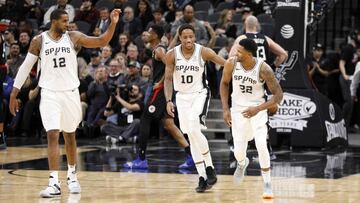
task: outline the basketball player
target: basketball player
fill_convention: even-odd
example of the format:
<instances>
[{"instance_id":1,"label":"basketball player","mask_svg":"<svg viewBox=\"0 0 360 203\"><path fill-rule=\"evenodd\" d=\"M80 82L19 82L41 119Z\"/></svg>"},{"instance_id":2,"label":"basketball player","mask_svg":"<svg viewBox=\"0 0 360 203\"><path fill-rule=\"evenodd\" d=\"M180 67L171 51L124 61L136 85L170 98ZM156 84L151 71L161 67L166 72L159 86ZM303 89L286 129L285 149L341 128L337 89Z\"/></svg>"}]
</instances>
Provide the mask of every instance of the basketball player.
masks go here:
<instances>
[{"instance_id":1,"label":"basketball player","mask_svg":"<svg viewBox=\"0 0 360 203\"><path fill-rule=\"evenodd\" d=\"M147 103L143 114L141 119L141 123L139 144L139 148L138 153L139 157L133 161L124 165L125 168L142 169L148 168L148 163L146 159L146 152L147 142L150 132L151 122L154 120L161 120L165 128L184 149L187 155L185 162L178 167L181 169L188 169L194 166L194 163L190 151L190 147L188 143L181 132L174 123L174 119L166 113L166 102L164 94L164 84L165 62L166 47L160 44L162 36L164 35L164 31L162 26L157 25L153 25L148 29L149 37L148 41L150 45L153 50L152 58L153 76L152 80L153 89L150 98Z\"/></svg>"},{"instance_id":2,"label":"basketball player","mask_svg":"<svg viewBox=\"0 0 360 203\"><path fill-rule=\"evenodd\" d=\"M75 131L81 120L82 112L78 88L79 84L77 59L76 55L78 50L83 46L89 48L93 48L106 46L112 37L121 12L119 9L114 9L111 13L111 23L107 31L98 37L90 37L82 33L76 31L66 32L69 22L69 16L64 10L58 9L52 12L50 17L51 21L51 25L50 30L42 33L32 39L27 55L16 76L13 89L10 98L10 110L13 115L18 111L18 104L16 100L17 95L27 76L34 63L39 60L41 71L39 82L41 89L40 111L44 127L47 131L48 145L48 160L50 172L49 185L39 193L41 197L54 197L61 194L60 183L58 179L59 161L59 132L63 132L68 165L67 178L68 187L71 193L80 193L81 189L76 174L76 148Z\"/></svg>"},{"instance_id":3,"label":"basketball player","mask_svg":"<svg viewBox=\"0 0 360 203\"><path fill-rule=\"evenodd\" d=\"M258 20L255 16L249 15L245 20L245 34L241 35L235 40L234 44L230 50L229 57L236 56L238 52L240 39L248 38L252 39L256 42L258 49L257 47L256 57L262 59L268 63L270 52L276 55L276 59L274 61L272 65L272 69L274 70L278 67L287 59L288 55L286 51L278 44L268 37L263 34L258 32L259 24ZM271 156L271 160L276 159L276 157L272 150L269 140L267 140L267 146ZM270 110L268 112L270 116L277 112L277 105Z\"/></svg>"},{"instance_id":4,"label":"basketball player","mask_svg":"<svg viewBox=\"0 0 360 203\"><path fill-rule=\"evenodd\" d=\"M270 52L271 52L276 55L276 59L275 59L273 64L273 68L277 68L278 67L287 59L288 55L286 51L278 44L268 37L263 34L258 32L259 23L256 17L251 15L245 19L245 34L241 35L235 40L234 44L231 49L229 54L229 58L237 55L239 47L239 43L242 39L247 38L253 39L256 43L258 47L256 53L256 57L263 59L264 61L268 63L269 57Z\"/></svg>"},{"instance_id":5,"label":"basketball player","mask_svg":"<svg viewBox=\"0 0 360 203\"><path fill-rule=\"evenodd\" d=\"M4 37L2 33L0 33L0 150L5 149L6 149L6 142L4 132L4 120L5 114L4 110L3 97L3 83L5 79L7 74L6 55L5 41ZM2 32L7 28L8 24L3 22L0 22L0 32Z\"/></svg>"},{"instance_id":6,"label":"basketball player","mask_svg":"<svg viewBox=\"0 0 360 203\"><path fill-rule=\"evenodd\" d=\"M263 198L273 198L270 176L270 156L266 144L268 115L267 110L281 102L283 94L281 87L276 79L272 70L269 65L259 58L255 58L257 49L256 43L252 39L244 38L239 43L238 55L230 58L226 61L220 86L220 91L225 123L232 128L232 134L234 141L234 155L238 162L234 175L237 181L242 181L246 169L250 160L246 157L246 153L248 142L254 138L259 157L259 161L264 182L264 189ZM265 101L264 96L264 85L266 84L273 95L269 100ZM231 114L228 103L229 91L229 84L231 80L233 91L231 97L232 103Z\"/></svg>"},{"instance_id":7,"label":"basketball player","mask_svg":"<svg viewBox=\"0 0 360 203\"><path fill-rule=\"evenodd\" d=\"M210 60L216 64L223 65L225 60L219 56L212 50L195 43L195 32L194 27L188 24L184 24L179 27L179 37L181 44L167 52L166 57L165 84L165 95L167 106L166 106L168 114L174 117L174 105L172 101L173 89L173 83L176 94L176 102L180 124L181 131L188 134L190 142L191 153L194 160L199 177L199 184L195 191L199 192L203 192L208 189L217 182L217 179L212 161L207 140L201 131L201 126L205 127L205 120L210 97L210 91L207 84L205 61Z\"/></svg>"}]
</instances>

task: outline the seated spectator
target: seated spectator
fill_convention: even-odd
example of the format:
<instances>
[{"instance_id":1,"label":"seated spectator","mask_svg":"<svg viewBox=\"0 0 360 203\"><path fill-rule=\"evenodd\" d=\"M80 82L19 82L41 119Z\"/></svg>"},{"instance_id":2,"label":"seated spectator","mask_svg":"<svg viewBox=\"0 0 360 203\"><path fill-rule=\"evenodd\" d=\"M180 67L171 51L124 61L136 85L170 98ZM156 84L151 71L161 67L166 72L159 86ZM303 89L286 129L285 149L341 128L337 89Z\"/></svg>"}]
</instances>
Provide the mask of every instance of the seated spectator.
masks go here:
<instances>
[{"instance_id":1,"label":"seated spectator","mask_svg":"<svg viewBox=\"0 0 360 203\"><path fill-rule=\"evenodd\" d=\"M107 81L107 76L106 67L102 66L101 66L96 69L95 74L95 81L91 82L88 88L86 95L87 100L89 105L88 108L87 117L86 121L88 126L96 127L99 123L97 122L103 117L103 113L110 94L106 81Z\"/></svg>"},{"instance_id":2,"label":"seated spectator","mask_svg":"<svg viewBox=\"0 0 360 203\"><path fill-rule=\"evenodd\" d=\"M146 64L144 64L141 69L141 76L144 81L149 82L150 82L151 77L152 73L152 69L151 69L150 65Z\"/></svg>"},{"instance_id":3,"label":"seated spectator","mask_svg":"<svg viewBox=\"0 0 360 203\"><path fill-rule=\"evenodd\" d=\"M139 54L140 53L149 45L147 45L149 33L147 31L143 31L140 37L139 35L134 41L134 42L138 49Z\"/></svg>"},{"instance_id":4,"label":"seated spectator","mask_svg":"<svg viewBox=\"0 0 360 203\"><path fill-rule=\"evenodd\" d=\"M126 65L124 64L127 64L127 60L125 54L124 54L120 52L118 53L114 56L114 59L118 60L120 64L121 68L121 73L127 74L126 73Z\"/></svg>"},{"instance_id":5,"label":"seated spectator","mask_svg":"<svg viewBox=\"0 0 360 203\"><path fill-rule=\"evenodd\" d=\"M121 33L126 33L134 39L139 35L142 33L142 26L141 22L139 18L134 16L134 9L129 6L125 8L123 12L123 16L117 25L115 35L113 36L118 36L120 32Z\"/></svg>"},{"instance_id":6,"label":"seated spectator","mask_svg":"<svg viewBox=\"0 0 360 203\"><path fill-rule=\"evenodd\" d=\"M93 35L97 36L105 32L108 28L110 24L110 12L108 8L104 7L103 7L99 9L99 14L100 18L97 21L95 25L94 31L93 33L95 32L98 33Z\"/></svg>"},{"instance_id":7,"label":"seated spectator","mask_svg":"<svg viewBox=\"0 0 360 203\"><path fill-rule=\"evenodd\" d=\"M142 30L145 30L149 22L153 20L154 18L152 14L152 9L150 4L148 0L140 0L137 2L137 6L135 12L135 16L136 16L140 19L142 26Z\"/></svg>"},{"instance_id":8,"label":"seated spectator","mask_svg":"<svg viewBox=\"0 0 360 203\"><path fill-rule=\"evenodd\" d=\"M92 1L93 0L83 0L79 10L76 15L74 19L74 21L84 21L92 25L96 25L97 22L99 18L99 11L93 6ZM93 27L91 30L92 30L95 28Z\"/></svg>"},{"instance_id":9,"label":"seated spectator","mask_svg":"<svg viewBox=\"0 0 360 203\"><path fill-rule=\"evenodd\" d=\"M42 25L43 23L43 19L45 11L44 10L41 6L40 2L38 1L24 1L24 12L27 19L36 19L36 21L38 25Z\"/></svg>"},{"instance_id":10,"label":"seated spectator","mask_svg":"<svg viewBox=\"0 0 360 203\"><path fill-rule=\"evenodd\" d=\"M99 51L97 50L93 50L91 53L90 63L88 65L88 69L87 67L90 76L94 79L95 77L95 71L101 63L101 59L100 55L101 56Z\"/></svg>"},{"instance_id":11,"label":"seated spectator","mask_svg":"<svg viewBox=\"0 0 360 203\"><path fill-rule=\"evenodd\" d=\"M22 31L21 31L19 35L20 50L20 54L24 56L26 56L27 53L30 45L30 34L28 32Z\"/></svg>"},{"instance_id":12,"label":"seated spectator","mask_svg":"<svg viewBox=\"0 0 360 203\"><path fill-rule=\"evenodd\" d=\"M177 9L174 0L160 0L160 4L159 2L160 7L164 12L164 18L166 22L170 24L171 23L175 21L175 16Z\"/></svg>"},{"instance_id":13,"label":"seated spectator","mask_svg":"<svg viewBox=\"0 0 360 203\"><path fill-rule=\"evenodd\" d=\"M107 122L101 128L101 133L106 135L106 141L114 143L119 142L126 142L131 138L139 134L140 122L140 118L144 107L143 98L140 88L136 85L132 85L130 89L126 93L128 98L123 98L122 96L124 93L119 92L125 90L118 88L115 95L111 96L106 106L104 114L107 118Z\"/></svg>"},{"instance_id":14,"label":"seated spectator","mask_svg":"<svg viewBox=\"0 0 360 203\"><path fill-rule=\"evenodd\" d=\"M50 7L46 12L44 16L44 20L43 24L46 25L48 23L50 23L50 14L56 9L62 9L66 11L68 15L69 19L70 22L74 20L75 14L75 10L73 6L69 4L67 4L68 2L68 0L57 0L57 4Z\"/></svg>"},{"instance_id":15,"label":"seated spectator","mask_svg":"<svg viewBox=\"0 0 360 203\"><path fill-rule=\"evenodd\" d=\"M187 23L192 25L193 26L195 30L196 42L202 45L207 45L207 44L209 40L207 32L205 26L204 26L202 21L197 20L194 16L194 10L193 6L189 5L186 5L188 6L185 6L183 11L184 15L179 21L174 22L171 29L172 36L176 36L175 35L180 25Z\"/></svg>"},{"instance_id":16,"label":"seated spectator","mask_svg":"<svg viewBox=\"0 0 360 203\"><path fill-rule=\"evenodd\" d=\"M264 13L263 6L263 1L258 1L240 0L234 0L233 3L233 8L234 8L236 12L240 12L244 14L244 10L245 11L250 11L249 15L255 15L255 16L259 14ZM242 19L246 20L245 19L246 17ZM246 12L245 14L246 16Z\"/></svg>"},{"instance_id":17,"label":"seated spectator","mask_svg":"<svg viewBox=\"0 0 360 203\"><path fill-rule=\"evenodd\" d=\"M79 90L82 108L82 120L84 120L86 113L87 107L88 107L86 95L88 88L93 79L89 74L88 66L86 62L82 57L78 57L77 59L79 72L79 79L80 83Z\"/></svg>"},{"instance_id":18,"label":"seated spectator","mask_svg":"<svg viewBox=\"0 0 360 203\"><path fill-rule=\"evenodd\" d=\"M15 78L16 75L20 66L23 62L25 58L26 57L21 56L20 53L20 45L17 43L12 43L10 49L10 53L8 57L7 63L8 67L8 75L13 78Z\"/></svg>"},{"instance_id":19,"label":"seated spectator","mask_svg":"<svg viewBox=\"0 0 360 203\"><path fill-rule=\"evenodd\" d=\"M120 61L117 59L112 59L109 64L110 71L109 74L107 82L108 87L111 89L116 89L119 85L124 83L124 80L125 76L123 68L124 68Z\"/></svg>"},{"instance_id":20,"label":"seated spectator","mask_svg":"<svg viewBox=\"0 0 360 203\"><path fill-rule=\"evenodd\" d=\"M147 31L152 25L159 25L163 27L165 33L171 32L170 31L170 27L168 23L163 19L163 11L159 8L158 8L153 11L153 18L155 18L151 21L149 23L146 28Z\"/></svg>"},{"instance_id":21,"label":"seated spectator","mask_svg":"<svg viewBox=\"0 0 360 203\"><path fill-rule=\"evenodd\" d=\"M74 22L70 22L68 26L68 31L78 31L78 27L76 23Z\"/></svg>"},{"instance_id":22,"label":"seated spectator","mask_svg":"<svg viewBox=\"0 0 360 203\"><path fill-rule=\"evenodd\" d=\"M133 85L137 85L141 88L142 92L145 92L147 87L148 83L142 79L140 73L140 69L141 67L139 62L135 61L129 61L127 71L127 75L126 75L123 83L122 86L126 87L130 87Z\"/></svg>"},{"instance_id":23,"label":"seated spectator","mask_svg":"<svg viewBox=\"0 0 360 203\"><path fill-rule=\"evenodd\" d=\"M125 33L121 33L118 38L117 44L114 46L113 51L114 54L121 52L121 53L126 54L127 52L127 47L132 43L129 36Z\"/></svg>"},{"instance_id":24,"label":"seated spectator","mask_svg":"<svg viewBox=\"0 0 360 203\"><path fill-rule=\"evenodd\" d=\"M137 46L133 44L130 44L127 49L127 57L128 61L138 61L138 56L139 54Z\"/></svg>"},{"instance_id":25,"label":"seated spectator","mask_svg":"<svg viewBox=\"0 0 360 203\"><path fill-rule=\"evenodd\" d=\"M100 61L102 61L99 63L103 64L108 65L111 59L112 53L112 49L110 45L106 45L108 46L103 47L101 53L101 57Z\"/></svg>"},{"instance_id":26,"label":"seated spectator","mask_svg":"<svg viewBox=\"0 0 360 203\"><path fill-rule=\"evenodd\" d=\"M234 11L225 9L221 13L220 18L215 28L216 28L216 33L218 36L225 37L230 37L235 39L237 37L236 32L237 32L237 28L235 24L234 24L232 20L233 16L233 12Z\"/></svg>"},{"instance_id":27,"label":"seated spectator","mask_svg":"<svg viewBox=\"0 0 360 203\"><path fill-rule=\"evenodd\" d=\"M4 35L5 47L5 51L6 57L9 55L10 51L10 47L12 43L16 43L18 41L15 38L15 34L14 30L10 29L6 29L8 30L5 30Z\"/></svg>"}]
</instances>

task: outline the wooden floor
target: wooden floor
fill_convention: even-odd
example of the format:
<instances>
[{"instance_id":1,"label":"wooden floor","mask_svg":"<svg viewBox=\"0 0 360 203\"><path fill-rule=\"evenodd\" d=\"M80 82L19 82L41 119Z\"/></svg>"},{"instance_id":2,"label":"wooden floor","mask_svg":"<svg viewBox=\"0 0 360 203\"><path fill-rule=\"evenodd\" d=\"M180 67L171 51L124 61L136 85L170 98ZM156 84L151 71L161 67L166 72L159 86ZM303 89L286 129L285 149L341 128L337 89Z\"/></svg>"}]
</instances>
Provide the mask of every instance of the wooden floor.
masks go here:
<instances>
[{"instance_id":1,"label":"wooden floor","mask_svg":"<svg viewBox=\"0 0 360 203\"><path fill-rule=\"evenodd\" d=\"M210 190L203 194L198 194L194 190L197 184L198 179L197 175L191 174L138 173L110 172L95 172L81 171L81 167L78 175L82 188L82 195L69 195L65 179L66 171L60 172L60 179L62 182L62 194L61 198L55 199L47 199L39 198L38 193L47 184L49 171L20 169L4 169L0 170L0 202L66 202L70 203L83 202L89 203L90 202L161 202L222 202L264 202L315 203L322 202L326 203L345 202L349 203L354 202L359 202L360 198L360 175L358 174L336 179L293 178L283 177L273 177L273 187L275 198L273 201L264 201L261 199L262 189L262 180L260 176L247 176L242 184L238 185L233 182L232 176L228 175L219 175L217 184ZM46 149L41 148L19 147L14 148L10 148L6 151L0 151L0 165L18 160L25 160L36 157L46 157Z\"/></svg>"}]
</instances>

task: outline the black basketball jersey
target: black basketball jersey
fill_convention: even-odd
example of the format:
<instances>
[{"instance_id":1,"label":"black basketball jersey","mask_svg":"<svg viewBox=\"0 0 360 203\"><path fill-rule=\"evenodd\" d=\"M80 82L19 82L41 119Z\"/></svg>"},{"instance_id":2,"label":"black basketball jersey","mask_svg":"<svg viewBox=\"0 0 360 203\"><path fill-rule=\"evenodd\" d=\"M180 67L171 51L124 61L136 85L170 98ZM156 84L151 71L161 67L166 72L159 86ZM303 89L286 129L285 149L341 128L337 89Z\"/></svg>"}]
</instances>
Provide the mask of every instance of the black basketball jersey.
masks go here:
<instances>
[{"instance_id":1,"label":"black basketball jersey","mask_svg":"<svg viewBox=\"0 0 360 203\"><path fill-rule=\"evenodd\" d=\"M153 76L153 83L155 83L159 82L164 75L165 73L165 65L161 60L157 60L155 56L155 50L159 47L161 47L165 49L165 53L167 48L162 45L157 45L152 52L152 58Z\"/></svg>"},{"instance_id":2,"label":"black basketball jersey","mask_svg":"<svg viewBox=\"0 0 360 203\"><path fill-rule=\"evenodd\" d=\"M0 48L0 65L5 65L6 63L6 54L5 43L3 35L0 34L1 39Z\"/></svg>"},{"instance_id":3,"label":"black basketball jersey","mask_svg":"<svg viewBox=\"0 0 360 203\"><path fill-rule=\"evenodd\" d=\"M269 61L269 47L268 43L264 34L258 33L245 33L246 37L254 40L256 43L258 47L257 50L257 56L255 57L263 59L266 63L268 59Z\"/></svg>"}]
</instances>

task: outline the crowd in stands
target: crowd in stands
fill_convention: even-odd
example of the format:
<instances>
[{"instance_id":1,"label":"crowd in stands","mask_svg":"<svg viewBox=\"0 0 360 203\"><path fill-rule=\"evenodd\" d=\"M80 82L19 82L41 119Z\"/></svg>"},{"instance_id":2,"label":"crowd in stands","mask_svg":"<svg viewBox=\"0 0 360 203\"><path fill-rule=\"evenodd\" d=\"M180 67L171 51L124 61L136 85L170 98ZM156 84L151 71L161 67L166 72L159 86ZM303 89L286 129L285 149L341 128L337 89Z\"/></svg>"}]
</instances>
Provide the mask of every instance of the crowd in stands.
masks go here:
<instances>
[{"instance_id":1,"label":"crowd in stands","mask_svg":"<svg viewBox=\"0 0 360 203\"><path fill-rule=\"evenodd\" d=\"M147 42L148 35L147 30L153 24L161 25L166 32L161 42L170 49L177 44L177 28L184 23L190 23L195 27L196 37L196 42L213 49L226 59L235 38L243 32L243 22L247 15L268 15L271 19L271 11L276 1L228 0L204 1L186 0L44 0L8 0L0 4L0 20L9 23L7 30L2 34L5 41L8 70L8 76L4 87L5 98L8 99L14 79L20 66L26 55L32 38L36 35L49 29L50 23L49 15L55 8L61 8L68 12L70 21L68 31L79 31L89 35L98 36L105 32L110 23L110 11L114 8L120 8L122 12L121 18L116 27L115 33L109 44L101 49L81 49L78 55L78 60L81 98L83 111L83 121L80 127L86 136L96 136L100 134L119 137L125 142L138 134L140 116L148 95L152 69L151 64L152 51ZM28 136L41 130L41 122L38 108L39 100L39 88L37 84L37 77L39 70L34 66L17 99L21 102L21 109L15 117L7 116L7 131ZM308 68L310 76L313 80L314 87L341 105L347 102L349 97L339 99L328 91L330 84L327 80L331 76L339 77L339 61L344 59L346 68L360 57L359 45L357 43L350 52L358 54L356 59L341 51L328 57L326 63L316 55L319 49L325 50L319 45L314 47L314 54L309 59ZM222 67L218 67L213 64L208 64L208 78L213 97L219 97L218 88L221 76ZM264 29L265 34L272 38L271 31ZM332 83L340 84L338 80L333 79Z\"/></svg>"}]
</instances>

